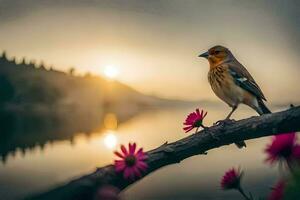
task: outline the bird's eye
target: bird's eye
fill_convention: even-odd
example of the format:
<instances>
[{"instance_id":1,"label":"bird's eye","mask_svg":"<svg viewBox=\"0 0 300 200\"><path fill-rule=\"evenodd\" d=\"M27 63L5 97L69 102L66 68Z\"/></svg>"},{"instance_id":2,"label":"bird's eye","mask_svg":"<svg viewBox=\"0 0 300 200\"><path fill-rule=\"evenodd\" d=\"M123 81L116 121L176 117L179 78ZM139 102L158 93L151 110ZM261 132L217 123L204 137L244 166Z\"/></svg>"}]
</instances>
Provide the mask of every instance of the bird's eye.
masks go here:
<instances>
[{"instance_id":1,"label":"bird's eye","mask_svg":"<svg viewBox=\"0 0 300 200\"><path fill-rule=\"evenodd\" d=\"M222 51L215 50L217 51L214 51L214 54L218 54Z\"/></svg>"}]
</instances>

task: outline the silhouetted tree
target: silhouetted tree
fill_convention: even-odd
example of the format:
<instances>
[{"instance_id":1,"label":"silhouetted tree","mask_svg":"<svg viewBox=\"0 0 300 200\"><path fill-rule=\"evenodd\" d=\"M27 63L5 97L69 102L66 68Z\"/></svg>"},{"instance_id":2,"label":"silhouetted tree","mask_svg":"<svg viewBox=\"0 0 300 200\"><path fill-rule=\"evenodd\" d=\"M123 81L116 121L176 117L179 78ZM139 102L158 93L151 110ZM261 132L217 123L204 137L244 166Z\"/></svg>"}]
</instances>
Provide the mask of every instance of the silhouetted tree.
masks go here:
<instances>
[{"instance_id":1,"label":"silhouetted tree","mask_svg":"<svg viewBox=\"0 0 300 200\"><path fill-rule=\"evenodd\" d=\"M76 74L75 73L75 68L73 67L72 66L69 70L69 74L72 75Z\"/></svg>"},{"instance_id":2,"label":"silhouetted tree","mask_svg":"<svg viewBox=\"0 0 300 200\"><path fill-rule=\"evenodd\" d=\"M35 68L35 61L33 60L31 60L28 66L34 68Z\"/></svg>"},{"instance_id":3,"label":"silhouetted tree","mask_svg":"<svg viewBox=\"0 0 300 200\"><path fill-rule=\"evenodd\" d=\"M7 60L8 62L7 58L6 51L3 51L1 56L0 59L0 63L1 65L6 64L7 64Z\"/></svg>"},{"instance_id":4,"label":"silhouetted tree","mask_svg":"<svg viewBox=\"0 0 300 200\"><path fill-rule=\"evenodd\" d=\"M9 61L13 64L16 64L16 58L14 57Z\"/></svg>"},{"instance_id":5,"label":"silhouetted tree","mask_svg":"<svg viewBox=\"0 0 300 200\"><path fill-rule=\"evenodd\" d=\"M26 65L26 60L27 59L23 58L20 64L22 65Z\"/></svg>"},{"instance_id":6,"label":"silhouetted tree","mask_svg":"<svg viewBox=\"0 0 300 200\"><path fill-rule=\"evenodd\" d=\"M46 68L43 61L42 61L40 65L39 66L40 69L44 69L45 71Z\"/></svg>"},{"instance_id":7,"label":"silhouetted tree","mask_svg":"<svg viewBox=\"0 0 300 200\"><path fill-rule=\"evenodd\" d=\"M15 90L13 86L9 80L8 79L8 78L4 76L0 76L0 105L9 101L13 98L15 94Z\"/></svg>"},{"instance_id":8,"label":"silhouetted tree","mask_svg":"<svg viewBox=\"0 0 300 200\"><path fill-rule=\"evenodd\" d=\"M1 56L2 59L6 59L7 60L6 50L5 52L4 50Z\"/></svg>"}]
</instances>

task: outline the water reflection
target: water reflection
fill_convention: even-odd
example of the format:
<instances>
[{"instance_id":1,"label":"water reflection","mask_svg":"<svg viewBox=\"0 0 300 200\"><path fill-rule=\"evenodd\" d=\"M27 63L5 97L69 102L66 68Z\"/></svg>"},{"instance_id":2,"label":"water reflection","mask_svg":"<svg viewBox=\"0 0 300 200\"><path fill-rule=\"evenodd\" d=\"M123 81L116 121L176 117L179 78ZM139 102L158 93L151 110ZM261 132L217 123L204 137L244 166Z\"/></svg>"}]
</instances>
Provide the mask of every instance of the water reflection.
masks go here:
<instances>
[{"instance_id":1,"label":"water reflection","mask_svg":"<svg viewBox=\"0 0 300 200\"><path fill-rule=\"evenodd\" d=\"M118 120L116 114L112 113L107 113L106 115L105 113L104 119L104 123L103 123L105 128L108 129L116 130L115 129L117 128L118 124Z\"/></svg>"},{"instance_id":2,"label":"water reflection","mask_svg":"<svg viewBox=\"0 0 300 200\"><path fill-rule=\"evenodd\" d=\"M45 113L41 112L12 112L1 110L0 113L0 156L2 163L6 163L8 158L14 158L18 153L23 156L37 148L43 151L47 145L52 146L53 143L57 141L69 141L70 146L74 146L74 138L80 133L84 134L87 138L96 132L102 132L106 130L116 130L118 125L118 115L110 112L107 113L99 112L92 115L88 115L74 111L67 110L58 112ZM116 138L112 132L106 134L105 143L108 147L113 148L116 144ZM120 123L128 120L131 116L127 116L123 114Z\"/></svg>"},{"instance_id":3,"label":"water reflection","mask_svg":"<svg viewBox=\"0 0 300 200\"><path fill-rule=\"evenodd\" d=\"M106 133L105 132L104 143L107 148L112 149L116 147L117 143L117 138L115 132L111 131L108 131L108 133Z\"/></svg>"}]
</instances>

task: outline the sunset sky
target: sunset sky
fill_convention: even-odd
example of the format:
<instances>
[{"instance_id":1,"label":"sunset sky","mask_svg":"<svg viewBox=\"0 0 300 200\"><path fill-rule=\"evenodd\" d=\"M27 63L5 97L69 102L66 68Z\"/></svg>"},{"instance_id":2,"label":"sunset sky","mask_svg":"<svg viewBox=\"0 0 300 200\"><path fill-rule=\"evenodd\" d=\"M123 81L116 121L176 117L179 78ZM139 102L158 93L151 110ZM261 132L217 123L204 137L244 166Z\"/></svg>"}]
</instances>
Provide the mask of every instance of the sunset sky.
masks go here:
<instances>
[{"instance_id":1,"label":"sunset sky","mask_svg":"<svg viewBox=\"0 0 300 200\"><path fill-rule=\"evenodd\" d=\"M103 75L106 68L117 70L116 79L132 86L140 91L165 97L198 100L202 99L217 100L211 90L207 80L208 64L206 60L196 57L201 53L205 51L210 47L219 44L227 46L248 69L261 87L270 102L282 103L287 102L300 103L299 77L300 73L300 1L268 0L257 1L221 0L204 1L196 0L53 0L0 0L0 51L6 50L9 56L24 57L37 60L38 64L42 60L48 65L54 65L57 69L66 70L75 65L77 72L91 72Z\"/></svg>"}]
</instances>

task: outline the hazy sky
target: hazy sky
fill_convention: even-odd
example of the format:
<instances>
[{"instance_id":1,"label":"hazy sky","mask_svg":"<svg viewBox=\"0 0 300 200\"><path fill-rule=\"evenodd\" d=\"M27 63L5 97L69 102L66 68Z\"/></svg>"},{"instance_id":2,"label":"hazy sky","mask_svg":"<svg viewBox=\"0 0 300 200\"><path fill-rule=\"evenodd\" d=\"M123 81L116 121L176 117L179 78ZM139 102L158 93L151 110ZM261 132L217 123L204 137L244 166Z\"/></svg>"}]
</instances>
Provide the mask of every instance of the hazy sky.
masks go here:
<instances>
[{"instance_id":1,"label":"hazy sky","mask_svg":"<svg viewBox=\"0 0 300 200\"><path fill-rule=\"evenodd\" d=\"M220 44L229 47L236 56L248 69L260 85L270 102L300 101L299 77L300 73L300 1L296 0L244 0L213 0L209 1L193 0L24 0L0 0L0 50L7 50L8 54L20 58L24 56L53 65L59 69L65 70L72 66L76 66L79 72L89 71L100 74L108 66L113 66L121 70L118 79L146 93L161 95L167 97L187 99L208 99L217 100L207 82L208 62L196 56L213 45Z\"/></svg>"}]
</instances>

